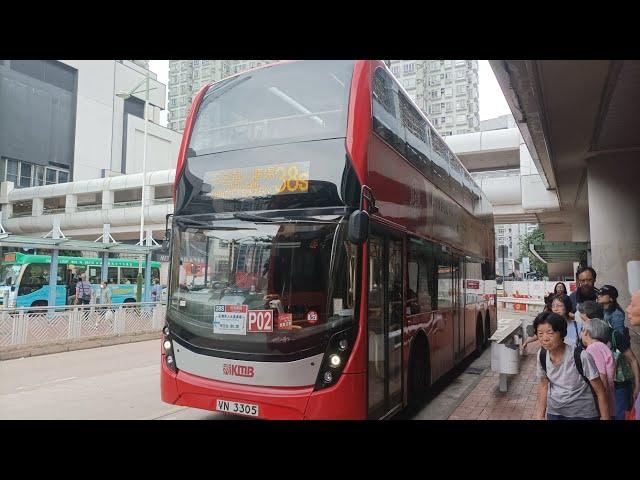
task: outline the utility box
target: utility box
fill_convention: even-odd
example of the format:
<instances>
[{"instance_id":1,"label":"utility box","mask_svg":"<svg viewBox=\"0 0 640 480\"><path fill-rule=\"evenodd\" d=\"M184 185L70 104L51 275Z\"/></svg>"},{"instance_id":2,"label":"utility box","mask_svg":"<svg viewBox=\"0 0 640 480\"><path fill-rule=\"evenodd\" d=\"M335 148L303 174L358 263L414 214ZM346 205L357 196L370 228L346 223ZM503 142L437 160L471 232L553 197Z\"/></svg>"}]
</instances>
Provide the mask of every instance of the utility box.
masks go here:
<instances>
[{"instance_id":1,"label":"utility box","mask_svg":"<svg viewBox=\"0 0 640 480\"><path fill-rule=\"evenodd\" d=\"M491 350L491 370L500 374L500 392L506 392L508 387L507 382L507 375L515 375L519 373L520 355L519 348L523 325L520 320L511 320L496 331L490 339L492 341Z\"/></svg>"}]
</instances>

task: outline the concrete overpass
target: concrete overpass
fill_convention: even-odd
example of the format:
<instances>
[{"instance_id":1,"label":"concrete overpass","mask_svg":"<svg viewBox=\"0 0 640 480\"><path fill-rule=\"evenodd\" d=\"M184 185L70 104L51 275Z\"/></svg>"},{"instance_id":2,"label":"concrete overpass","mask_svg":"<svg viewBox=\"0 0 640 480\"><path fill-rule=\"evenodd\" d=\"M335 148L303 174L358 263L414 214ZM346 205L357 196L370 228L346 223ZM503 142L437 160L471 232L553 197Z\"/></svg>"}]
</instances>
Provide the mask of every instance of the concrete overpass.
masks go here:
<instances>
[{"instance_id":1,"label":"concrete overpass","mask_svg":"<svg viewBox=\"0 0 640 480\"><path fill-rule=\"evenodd\" d=\"M445 141L458 157L487 196L494 208L494 219L497 224L528 223L539 223L538 214L545 212L555 212L559 210L559 202L555 192L547 190L544 183L533 162L526 145L518 129L514 127L456 135L445 137Z\"/></svg>"},{"instance_id":2,"label":"concrete overpass","mask_svg":"<svg viewBox=\"0 0 640 480\"><path fill-rule=\"evenodd\" d=\"M547 240L562 241L591 241L591 263L598 273L597 284L610 283L618 287L623 305L629 301L626 266L628 260L640 260L640 125L637 114L640 103L640 61L579 60L575 61L545 60L495 60L490 63L546 189L557 196L560 210L537 213ZM573 265L569 263L550 264L550 274L572 273Z\"/></svg>"}]
</instances>

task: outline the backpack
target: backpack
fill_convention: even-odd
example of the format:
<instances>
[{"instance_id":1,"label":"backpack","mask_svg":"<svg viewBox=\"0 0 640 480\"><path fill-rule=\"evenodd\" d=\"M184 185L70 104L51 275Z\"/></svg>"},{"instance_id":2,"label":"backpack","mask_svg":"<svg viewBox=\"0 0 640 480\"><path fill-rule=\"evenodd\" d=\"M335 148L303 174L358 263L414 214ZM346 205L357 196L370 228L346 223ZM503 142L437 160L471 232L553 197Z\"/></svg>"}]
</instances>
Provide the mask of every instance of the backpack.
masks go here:
<instances>
[{"instance_id":1,"label":"backpack","mask_svg":"<svg viewBox=\"0 0 640 480\"><path fill-rule=\"evenodd\" d=\"M574 361L576 368L589 387L593 395L595 404L597 410L599 415L600 415L599 405L596 393L588 378L584 375L584 371L581 358L581 353L583 348L580 344L574 348L573 355ZM542 347L539 357L541 366L546 375L547 372L546 367L546 361L547 351Z\"/></svg>"},{"instance_id":2,"label":"backpack","mask_svg":"<svg viewBox=\"0 0 640 480\"><path fill-rule=\"evenodd\" d=\"M80 298L84 301L90 301L91 297L91 290L90 288L88 292L85 291L84 282L85 281L81 281L80 284L81 293Z\"/></svg>"},{"instance_id":3,"label":"backpack","mask_svg":"<svg viewBox=\"0 0 640 480\"><path fill-rule=\"evenodd\" d=\"M615 368L614 382L626 382L634 379L633 372L627 360L622 352L618 349L616 339L616 332L613 328L611 335L611 349L614 360ZM625 327L625 333L628 334L628 327Z\"/></svg>"}]
</instances>

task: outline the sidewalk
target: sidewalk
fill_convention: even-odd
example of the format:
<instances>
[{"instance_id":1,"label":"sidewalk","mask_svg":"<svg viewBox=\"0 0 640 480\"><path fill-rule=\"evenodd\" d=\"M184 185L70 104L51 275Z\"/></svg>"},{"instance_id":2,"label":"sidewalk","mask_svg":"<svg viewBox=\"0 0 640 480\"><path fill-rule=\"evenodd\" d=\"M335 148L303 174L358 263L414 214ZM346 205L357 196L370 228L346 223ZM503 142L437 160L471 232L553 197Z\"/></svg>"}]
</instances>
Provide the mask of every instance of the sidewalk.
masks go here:
<instances>
[{"instance_id":1,"label":"sidewalk","mask_svg":"<svg viewBox=\"0 0 640 480\"><path fill-rule=\"evenodd\" d=\"M509 377L508 391L504 393L499 391L499 374L488 369L483 372L483 378L447 419L452 420L530 420L534 418L537 399L537 390L538 382L535 376L536 368L536 353L539 348L539 343L535 342L527 347L527 354L522 357L520 367L520 374Z\"/></svg>"}]
</instances>

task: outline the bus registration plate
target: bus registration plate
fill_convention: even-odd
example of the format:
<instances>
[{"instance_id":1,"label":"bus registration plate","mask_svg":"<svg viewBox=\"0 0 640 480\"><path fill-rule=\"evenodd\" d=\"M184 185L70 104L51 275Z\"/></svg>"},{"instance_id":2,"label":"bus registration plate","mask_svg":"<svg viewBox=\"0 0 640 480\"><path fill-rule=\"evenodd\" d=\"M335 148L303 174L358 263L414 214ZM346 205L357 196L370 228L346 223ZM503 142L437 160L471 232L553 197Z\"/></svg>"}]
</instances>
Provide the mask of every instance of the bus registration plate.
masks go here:
<instances>
[{"instance_id":1,"label":"bus registration plate","mask_svg":"<svg viewBox=\"0 0 640 480\"><path fill-rule=\"evenodd\" d=\"M258 405L217 399L216 404L216 410L219 411L237 414L250 416L255 417L259 417L259 407Z\"/></svg>"}]
</instances>

